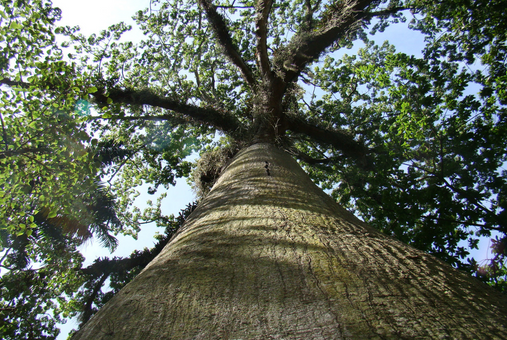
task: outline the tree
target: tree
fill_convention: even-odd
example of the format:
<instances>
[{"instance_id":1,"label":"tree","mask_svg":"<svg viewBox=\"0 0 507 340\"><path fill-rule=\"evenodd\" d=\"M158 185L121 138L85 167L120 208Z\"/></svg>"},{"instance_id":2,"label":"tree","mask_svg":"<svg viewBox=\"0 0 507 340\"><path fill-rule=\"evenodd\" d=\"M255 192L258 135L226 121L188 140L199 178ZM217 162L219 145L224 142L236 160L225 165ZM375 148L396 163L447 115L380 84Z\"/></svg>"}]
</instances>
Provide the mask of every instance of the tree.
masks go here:
<instances>
[{"instance_id":1,"label":"tree","mask_svg":"<svg viewBox=\"0 0 507 340\"><path fill-rule=\"evenodd\" d=\"M2 267L10 270L2 275L0 283L1 298L0 303L0 331L4 339L54 338L59 332L57 324L77 315L81 324L85 323L95 312L136 275L159 253L196 205L190 204L175 218L170 216L166 220L165 234L157 236L157 244L151 249L146 248L141 251L135 251L127 258L98 258L89 266L83 266L83 258L76 246L82 243L82 237L73 237L67 233L62 233L61 226L45 222L40 224L29 237L18 237L12 241L9 236L5 237L7 251L2 259ZM39 268L33 268L33 258L44 265ZM110 289L106 290L105 280L109 280Z\"/></svg>"},{"instance_id":2,"label":"tree","mask_svg":"<svg viewBox=\"0 0 507 340\"><path fill-rule=\"evenodd\" d=\"M75 335L73 339L171 338L178 339L198 338L235 339L287 338L302 339L378 338L435 338L446 336L461 338L504 337L506 316L503 296L463 273L459 272L431 256L377 232L337 205L318 188L289 156L270 144L260 143L243 150L232 162L211 191L165 249L131 282L111 300Z\"/></svg>"},{"instance_id":3,"label":"tree","mask_svg":"<svg viewBox=\"0 0 507 340\"><path fill-rule=\"evenodd\" d=\"M212 138L217 130L225 136L217 144L219 149L229 143L229 150L241 150L232 160L199 168L211 170L195 175L207 187L220 177L187 222L158 257L106 305L76 334L76 338L215 338L246 338L441 337L478 338L503 337L506 322L505 297L421 251L429 252L457 268L472 271L480 269L475 261L466 264L467 251L461 240L476 248L478 237L499 233L498 245L505 242L505 145L505 24L500 14L505 1L377 1L215 2L201 0L196 3L152 1L152 8L137 13L136 19L147 38L139 44L117 41L127 27L119 23L98 36L84 37L71 28L54 28L70 40L62 47L33 30L15 34L30 47L40 40L52 42L25 57L15 44L6 49L2 83L11 87L17 102L45 106L44 97L74 112L80 100L93 104L98 113L84 122L100 138L125 145L132 153L102 169L116 195L124 232L136 233L140 219L158 219L161 213L154 207L148 215L130 211L134 187L145 181L152 184L150 193L191 172L185 157L195 150L214 152ZM427 35L423 59L398 53L388 43L378 46L368 39L368 34L411 18L409 26ZM19 8L7 11L5 33L28 26L44 2L34 1L28 14L18 14ZM313 181L332 191L333 198L374 226L375 230L341 208L317 188L287 153L299 159ZM365 43L356 55L338 57L333 54L356 41ZM3 123L5 155L26 150L12 142ZM25 233L26 223L9 221L10 232ZM52 37L53 19L44 21L47 34ZM97 145L97 138L82 137L82 144ZM31 206L11 204L17 211L31 211ZM52 59L41 58L49 49L58 51ZM491 279L501 286L501 270ZM64 49L72 47L67 61L63 61ZM27 103L25 92L38 99ZM3 1L5 8L16 8L12 2ZM491 267L505 260L498 255ZM415 250L391 236L420 249ZM12 197L28 195L22 190ZM472 64L480 58L481 68Z\"/></svg>"}]
</instances>

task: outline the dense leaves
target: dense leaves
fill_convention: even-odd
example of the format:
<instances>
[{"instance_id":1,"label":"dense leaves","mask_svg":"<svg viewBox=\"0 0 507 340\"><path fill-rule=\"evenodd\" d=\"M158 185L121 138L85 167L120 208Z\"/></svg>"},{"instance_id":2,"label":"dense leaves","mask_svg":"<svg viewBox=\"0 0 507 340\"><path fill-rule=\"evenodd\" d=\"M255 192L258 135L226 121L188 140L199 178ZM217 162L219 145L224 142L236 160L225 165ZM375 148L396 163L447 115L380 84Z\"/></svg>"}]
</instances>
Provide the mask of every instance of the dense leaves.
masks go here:
<instances>
[{"instance_id":1,"label":"dense leaves","mask_svg":"<svg viewBox=\"0 0 507 340\"><path fill-rule=\"evenodd\" d=\"M12 234L29 236L36 227L34 216L42 214L44 218L50 219L63 216L83 218L86 214L81 206L81 201L87 199L86 187L90 186L96 170L94 164L90 162L90 154L86 148L86 144L90 139L83 126L76 121L76 102L81 94L68 90L68 83L71 79L77 87L81 83L72 64L62 62L62 53L55 40L53 24L60 17L60 10L51 8L49 3L37 1L31 6L25 6L21 3L4 2L5 10L1 19L2 57L3 62L0 79L2 90L0 94L2 141L0 155L0 177L4 185L0 198L0 224Z\"/></svg>"},{"instance_id":2,"label":"dense leaves","mask_svg":"<svg viewBox=\"0 0 507 340\"><path fill-rule=\"evenodd\" d=\"M328 118L330 122L339 121L350 128L373 150L371 158L375 166L365 171L359 171L351 164L344 162L323 165L313 174L330 188L334 188L333 194L341 203L353 208L372 225L417 247L431 252L456 265L467 256L467 246L476 246L476 236L490 236L492 231L506 232L504 213L505 178L500 172L505 161L503 136L507 132L499 108L492 108L487 102L492 98L485 98L472 94L475 76L468 68L443 61L427 60L394 53L393 47L386 44L379 48L370 44L355 56L345 56L339 61L326 60L332 67L317 70L321 85L328 88L328 101L319 100L312 103L312 110L329 112L328 107L341 108L346 105L337 115ZM340 88L334 86L332 81L344 83L343 76L353 81ZM358 98L358 104L347 103L351 95ZM333 151L328 151L327 158L338 157ZM469 245L459 242L468 239Z\"/></svg>"},{"instance_id":3,"label":"dense leaves","mask_svg":"<svg viewBox=\"0 0 507 340\"><path fill-rule=\"evenodd\" d=\"M191 209L177 219L165 217L161 209L168 190L178 177L194 177L199 195L205 195L238 146L262 141L275 143L300 160L312 178L340 202L374 227L471 273L505 292L507 212L505 152L507 90L505 0L473 0L283 1L213 1L151 0L150 7L132 14L145 38L137 42L123 41L122 34L131 28L121 22L87 38L75 28L56 26L62 12L45 0L18 1L2 0L0 27L0 180L0 218L3 273L0 329L7 338L50 338L56 334L55 322L79 314L84 322L160 250L136 252L128 259L100 259L84 270L78 246L92 234L113 250L117 233L135 235L149 221L168 229L162 245ZM391 26L421 32L426 44L412 54L397 52L393 41L381 43L375 36ZM491 238L493 255L484 263L469 256L481 238ZM141 189L157 197L143 211L136 201ZM193 165L189 157L199 152L204 157ZM102 290L108 280L113 290Z\"/></svg>"},{"instance_id":4,"label":"dense leaves","mask_svg":"<svg viewBox=\"0 0 507 340\"><path fill-rule=\"evenodd\" d=\"M196 204L192 202L177 216L164 217L166 226L163 234L157 235L157 241L153 248L135 251L127 258L98 258L91 265L84 267L82 256L77 248L77 243L67 236L62 235L56 227L47 225L31 237L35 237L34 242L19 238L13 241L26 245L23 253L28 259L18 259L20 250L13 246L14 256L10 256L3 264L10 270L0 279L0 310L1 316L0 331L4 339L19 339L52 338L58 334L57 324L77 315L81 323L86 322L97 310L134 277L158 254L195 208ZM28 265L28 261L39 264L35 267Z\"/></svg>"}]
</instances>

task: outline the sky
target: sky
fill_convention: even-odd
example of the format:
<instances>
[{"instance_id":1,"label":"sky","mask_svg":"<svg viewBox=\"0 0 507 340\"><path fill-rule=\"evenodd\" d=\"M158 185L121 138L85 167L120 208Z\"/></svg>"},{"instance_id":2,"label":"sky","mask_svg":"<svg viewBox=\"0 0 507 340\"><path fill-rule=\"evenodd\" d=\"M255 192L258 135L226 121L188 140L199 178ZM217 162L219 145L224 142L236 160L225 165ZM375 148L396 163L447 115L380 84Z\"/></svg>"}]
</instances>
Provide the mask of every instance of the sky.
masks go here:
<instances>
[{"instance_id":1,"label":"sky","mask_svg":"<svg viewBox=\"0 0 507 340\"><path fill-rule=\"evenodd\" d=\"M54 6L62 9L62 18L59 25L80 26L81 33L88 35L99 32L111 25L123 21L133 26L133 30L125 35L125 39L135 41L142 38L142 33L136 27L131 17L136 12L150 6L150 0L89 0L85 1L53 0ZM158 229L154 226L147 225L142 228L137 241L129 237L119 237L119 248L111 255L108 250L102 247L96 242L90 241L81 247L82 252L86 259L85 265L91 264L95 258L106 256L128 256L134 250L152 246L155 242L153 235ZM416 33L399 27L392 27L387 29L385 33L379 36L380 41L389 40L396 45L398 51L421 56L422 37ZM175 187L170 189L164 205L164 214L176 214L190 202L196 198L184 179L180 179ZM71 321L61 327L61 333L58 339L66 339L68 332L73 328L77 328L77 322ZM146 194L146 189L143 194L137 200L141 207L146 200L151 199L155 201L154 197ZM481 243L481 252L483 258L487 243ZM351 50L344 53L351 54L355 51Z\"/></svg>"}]
</instances>

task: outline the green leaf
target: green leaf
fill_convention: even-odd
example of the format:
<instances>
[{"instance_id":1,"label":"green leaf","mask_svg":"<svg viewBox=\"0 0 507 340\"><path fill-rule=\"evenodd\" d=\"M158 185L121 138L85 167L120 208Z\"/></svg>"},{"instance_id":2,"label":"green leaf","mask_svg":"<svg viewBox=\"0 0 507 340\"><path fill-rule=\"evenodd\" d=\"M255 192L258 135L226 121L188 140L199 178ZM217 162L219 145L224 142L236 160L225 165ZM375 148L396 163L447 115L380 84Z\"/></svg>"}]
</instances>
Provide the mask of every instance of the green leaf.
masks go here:
<instances>
[{"instance_id":1,"label":"green leaf","mask_svg":"<svg viewBox=\"0 0 507 340\"><path fill-rule=\"evenodd\" d=\"M12 29L19 30L23 29L23 25L20 24L15 21L12 21L10 24L10 26Z\"/></svg>"},{"instance_id":2,"label":"green leaf","mask_svg":"<svg viewBox=\"0 0 507 340\"><path fill-rule=\"evenodd\" d=\"M58 209L57 208L53 208L55 209L51 210L47 217L49 219L53 218L57 216Z\"/></svg>"}]
</instances>

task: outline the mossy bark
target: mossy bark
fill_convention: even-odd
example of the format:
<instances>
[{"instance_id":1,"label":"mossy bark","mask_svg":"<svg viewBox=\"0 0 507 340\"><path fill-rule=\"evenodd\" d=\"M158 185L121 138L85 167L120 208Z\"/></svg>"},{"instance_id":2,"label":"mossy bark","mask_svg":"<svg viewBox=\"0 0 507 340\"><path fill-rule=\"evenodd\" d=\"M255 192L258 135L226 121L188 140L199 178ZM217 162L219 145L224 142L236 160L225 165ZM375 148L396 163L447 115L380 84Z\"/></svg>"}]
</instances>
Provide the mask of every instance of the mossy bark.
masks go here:
<instances>
[{"instance_id":1,"label":"mossy bark","mask_svg":"<svg viewBox=\"0 0 507 340\"><path fill-rule=\"evenodd\" d=\"M337 205L315 185L291 157L269 144L256 144L239 153L181 230L158 256L142 272L95 315L73 339L389 339L393 338L416 339L442 338L457 339L492 339L506 338L507 312L507 298L489 287L439 261L433 257L377 232Z\"/></svg>"}]
</instances>

